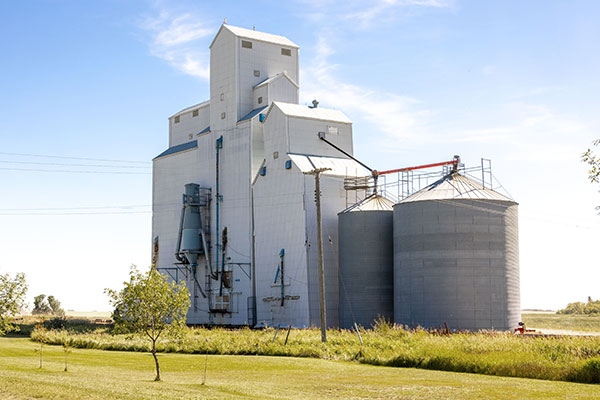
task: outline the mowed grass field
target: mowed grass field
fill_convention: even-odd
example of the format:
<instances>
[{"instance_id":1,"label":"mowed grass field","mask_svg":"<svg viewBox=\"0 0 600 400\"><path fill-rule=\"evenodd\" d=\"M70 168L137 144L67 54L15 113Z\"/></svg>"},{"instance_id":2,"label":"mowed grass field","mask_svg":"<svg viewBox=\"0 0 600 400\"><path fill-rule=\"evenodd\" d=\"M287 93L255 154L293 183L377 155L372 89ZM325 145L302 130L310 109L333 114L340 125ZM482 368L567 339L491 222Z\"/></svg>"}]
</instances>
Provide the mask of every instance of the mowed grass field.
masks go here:
<instances>
[{"instance_id":1,"label":"mowed grass field","mask_svg":"<svg viewBox=\"0 0 600 400\"><path fill-rule=\"evenodd\" d=\"M530 327L543 330L544 329L552 329L567 330L585 332L600 332L600 315L596 314L587 315L569 314L558 314L551 312L522 312L522 319L526 324L528 328Z\"/></svg>"},{"instance_id":2,"label":"mowed grass field","mask_svg":"<svg viewBox=\"0 0 600 400\"><path fill-rule=\"evenodd\" d=\"M44 358L43 368L39 370L39 344L24 338L0 338L0 398L5 399L235 399L243 398L278 399L547 399L600 399L600 386L562 382L487 376L482 375L363 365L355 363L303 358L252 356L208 356L206 384L201 386L205 355L173 354L160 354L163 382L153 382L154 374L152 357L146 353L74 349L69 354L69 371L64 373L64 352L62 347L45 345L43 350Z\"/></svg>"}]
</instances>

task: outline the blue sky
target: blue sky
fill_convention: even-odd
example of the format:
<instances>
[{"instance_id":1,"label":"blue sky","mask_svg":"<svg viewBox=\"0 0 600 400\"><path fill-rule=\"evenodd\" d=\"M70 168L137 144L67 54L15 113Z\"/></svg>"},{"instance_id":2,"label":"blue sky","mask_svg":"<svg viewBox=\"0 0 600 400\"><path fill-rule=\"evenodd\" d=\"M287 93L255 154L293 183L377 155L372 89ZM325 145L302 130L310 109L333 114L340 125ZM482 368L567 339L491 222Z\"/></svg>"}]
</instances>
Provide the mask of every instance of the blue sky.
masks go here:
<instances>
[{"instance_id":1,"label":"blue sky","mask_svg":"<svg viewBox=\"0 0 600 400\"><path fill-rule=\"evenodd\" d=\"M599 188L586 181L586 167L580 160L580 154L599 136L600 3L593 1L514 1L492 2L450 0L296 1L210 2L184 1L37 1L3 2L0 6L0 165L0 272L26 271L32 295L55 294L69 310L109 310L104 287L119 287L132 263L147 267L150 254L151 159L167 147L167 117L180 109L208 98L208 46L225 17L229 24L287 36L301 47L301 103L317 98L323 106L343 110L354 122L355 155L379 170L446 160L459 153L467 165L477 165L482 157L493 159L493 173L520 204L521 272L522 307L530 308L559 308L571 301L600 298L598 248L600 217L593 208L600 203ZM16 155L11 153L87 158L79 159Z\"/></svg>"}]
</instances>

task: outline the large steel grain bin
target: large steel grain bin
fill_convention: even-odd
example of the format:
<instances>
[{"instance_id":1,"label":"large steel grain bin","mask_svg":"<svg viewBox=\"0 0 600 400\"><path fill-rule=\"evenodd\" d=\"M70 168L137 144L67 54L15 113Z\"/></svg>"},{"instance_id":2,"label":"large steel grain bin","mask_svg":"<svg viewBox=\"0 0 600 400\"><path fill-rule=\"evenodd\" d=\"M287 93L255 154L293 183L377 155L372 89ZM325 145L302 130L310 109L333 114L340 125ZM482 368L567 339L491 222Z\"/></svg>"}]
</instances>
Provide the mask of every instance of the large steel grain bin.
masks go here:
<instances>
[{"instance_id":1,"label":"large steel grain bin","mask_svg":"<svg viewBox=\"0 0 600 400\"><path fill-rule=\"evenodd\" d=\"M520 320L520 299L518 225L517 203L512 199L481 185L457 172L453 172L434 183L406 198L394 206L394 319L396 323L431 328L447 325L452 329L471 330L489 329L508 330L515 328Z\"/></svg>"},{"instance_id":2,"label":"large steel grain bin","mask_svg":"<svg viewBox=\"0 0 600 400\"><path fill-rule=\"evenodd\" d=\"M381 196L374 194L338 214L339 244L339 323L341 328L351 329L354 323L370 328L379 316L391 321L393 317L393 230L392 226L393 218L393 202Z\"/></svg>"}]
</instances>

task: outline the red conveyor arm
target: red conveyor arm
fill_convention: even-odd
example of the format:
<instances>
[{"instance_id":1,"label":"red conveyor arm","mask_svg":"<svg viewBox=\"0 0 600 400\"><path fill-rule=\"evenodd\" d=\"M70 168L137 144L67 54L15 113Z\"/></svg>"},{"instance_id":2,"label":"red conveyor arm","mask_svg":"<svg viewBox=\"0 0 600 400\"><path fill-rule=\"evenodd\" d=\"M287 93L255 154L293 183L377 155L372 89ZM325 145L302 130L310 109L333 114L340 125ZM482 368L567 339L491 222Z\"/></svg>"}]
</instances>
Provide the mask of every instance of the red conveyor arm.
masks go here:
<instances>
[{"instance_id":1,"label":"red conveyor arm","mask_svg":"<svg viewBox=\"0 0 600 400\"><path fill-rule=\"evenodd\" d=\"M460 157L456 156L453 160L449 161L442 162L424 165L403 168L391 170L381 171L375 171L377 170L372 171L372 176L376 176L394 173L409 171L415 170L435 167L454 164L456 169L460 161Z\"/></svg>"}]
</instances>

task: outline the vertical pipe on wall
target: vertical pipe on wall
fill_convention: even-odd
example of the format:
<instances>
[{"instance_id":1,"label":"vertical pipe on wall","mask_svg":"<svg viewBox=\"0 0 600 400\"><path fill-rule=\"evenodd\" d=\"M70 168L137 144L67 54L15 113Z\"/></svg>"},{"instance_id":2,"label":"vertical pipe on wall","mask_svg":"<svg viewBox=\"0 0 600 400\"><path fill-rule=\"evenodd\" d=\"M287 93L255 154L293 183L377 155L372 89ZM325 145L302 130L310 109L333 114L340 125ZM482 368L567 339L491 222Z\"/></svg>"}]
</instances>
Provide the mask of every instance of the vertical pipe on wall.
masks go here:
<instances>
[{"instance_id":1,"label":"vertical pipe on wall","mask_svg":"<svg viewBox=\"0 0 600 400\"><path fill-rule=\"evenodd\" d=\"M285 250L281 248L280 255L280 262L281 282L281 306L284 306L284 260Z\"/></svg>"},{"instance_id":2,"label":"vertical pipe on wall","mask_svg":"<svg viewBox=\"0 0 600 400\"><path fill-rule=\"evenodd\" d=\"M220 248L219 240L220 236L219 227L219 218L220 214L219 209L219 204L221 199L220 190L219 172L220 156L220 149L222 149L223 143L223 136L220 136L216 141L216 222L216 242L215 246L216 250L215 258L216 266L216 273L218 278L219 270L219 256L218 252Z\"/></svg>"},{"instance_id":3,"label":"vertical pipe on wall","mask_svg":"<svg viewBox=\"0 0 600 400\"><path fill-rule=\"evenodd\" d=\"M253 185L251 188L251 237L252 241L251 246L252 246L251 251L252 260L251 261L251 272L252 294L251 304L252 312L252 320L248 322L250 322L253 327L257 324L257 317L256 294L256 273L255 240L255 230L254 207L254 198Z\"/></svg>"}]
</instances>

